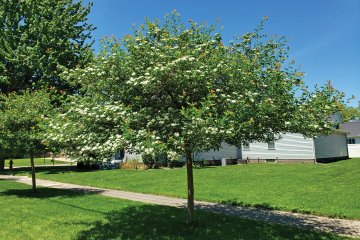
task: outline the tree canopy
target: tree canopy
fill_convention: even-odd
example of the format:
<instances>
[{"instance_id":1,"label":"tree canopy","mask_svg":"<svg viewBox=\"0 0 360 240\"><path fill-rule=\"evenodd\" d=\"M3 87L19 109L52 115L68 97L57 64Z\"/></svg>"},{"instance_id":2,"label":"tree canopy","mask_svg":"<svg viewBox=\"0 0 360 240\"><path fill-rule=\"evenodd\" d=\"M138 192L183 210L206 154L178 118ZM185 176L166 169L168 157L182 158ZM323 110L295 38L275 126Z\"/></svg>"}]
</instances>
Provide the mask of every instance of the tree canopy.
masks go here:
<instances>
[{"instance_id":1,"label":"tree canopy","mask_svg":"<svg viewBox=\"0 0 360 240\"><path fill-rule=\"evenodd\" d=\"M239 146L243 143L255 141L269 141L275 133L298 132L310 137L332 131L332 126L328 119L329 115L337 111L342 95L329 84L310 92L302 81L303 74L288 63L287 41L282 37L268 38L262 31L263 22L255 32L245 34L228 44L224 43L217 27L193 22L183 23L178 13L174 12L165 17L165 22L148 20L131 34L117 40L113 38L105 41L102 52L83 69L72 70L64 76L75 85L81 84L84 97L81 101L86 101L103 108L102 117L116 122L104 128L97 127L95 131L84 131L85 137L94 141L93 146L98 140L90 134L102 134L109 130L120 139L118 148L123 148L133 152L156 156L165 153L171 159L186 158L188 177L188 222L192 221L192 212L194 201L191 153L219 148L221 143L225 142ZM53 133L48 136L56 141L56 133L63 132L61 142L65 145L74 135L63 130L63 124L53 121ZM113 113L105 110L106 106L116 106L116 111L120 113L114 120ZM82 146L71 148L80 153L91 146ZM84 105L87 112L96 115L98 110ZM99 144L100 149L107 146Z\"/></svg>"},{"instance_id":2,"label":"tree canopy","mask_svg":"<svg viewBox=\"0 0 360 240\"><path fill-rule=\"evenodd\" d=\"M45 147L42 143L41 125L40 123L49 115L52 108L50 103L50 99L48 94L42 91L36 91L34 92L27 91L19 93L13 93L6 96L1 95L0 110L1 111L0 118L0 136L1 141L6 142L11 146L12 151L19 153L43 153Z\"/></svg>"},{"instance_id":3,"label":"tree canopy","mask_svg":"<svg viewBox=\"0 0 360 240\"><path fill-rule=\"evenodd\" d=\"M123 125L124 114L123 116L122 108L114 104L101 104L95 103L90 99L77 99L72 96L71 101L67 101L62 107L67 109L60 114L56 114L48 119L50 122L47 128L43 129L47 131L46 137L46 144L54 150L61 151L69 157L81 162L100 162L107 161L113 157L116 152L120 150L123 145L123 139L119 132L119 125Z\"/></svg>"},{"instance_id":4,"label":"tree canopy","mask_svg":"<svg viewBox=\"0 0 360 240\"><path fill-rule=\"evenodd\" d=\"M35 154L44 153L46 146L43 142L44 135L42 124L44 124L45 118L51 115L53 108L51 104L49 94L43 91L26 91L19 93L13 93L6 95L1 95L0 108L0 155L5 156L3 155L12 156L10 155L29 153L31 158L33 177L33 190L35 190L35 174L33 158Z\"/></svg>"},{"instance_id":5,"label":"tree canopy","mask_svg":"<svg viewBox=\"0 0 360 240\"><path fill-rule=\"evenodd\" d=\"M348 107L345 105L343 105L343 107L341 111L341 115L343 119L344 122L348 122L350 120L360 120L360 101L358 107Z\"/></svg>"},{"instance_id":6,"label":"tree canopy","mask_svg":"<svg viewBox=\"0 0 360 240\"><path fill-rule=\"evenodd\" d=\"M89 40L94 27L86 22L90 9L91 3L85 5L82 0L74 3L72 0L0 0L0 92L3 93L28 89L40 89L46 87L54 87L59 90L70 90L68 84L59 78L59 74L65 69L70 68L81 67L90 60L92 56L92 52L90 48L92 44Z\"/></svg>"}]
</instances>

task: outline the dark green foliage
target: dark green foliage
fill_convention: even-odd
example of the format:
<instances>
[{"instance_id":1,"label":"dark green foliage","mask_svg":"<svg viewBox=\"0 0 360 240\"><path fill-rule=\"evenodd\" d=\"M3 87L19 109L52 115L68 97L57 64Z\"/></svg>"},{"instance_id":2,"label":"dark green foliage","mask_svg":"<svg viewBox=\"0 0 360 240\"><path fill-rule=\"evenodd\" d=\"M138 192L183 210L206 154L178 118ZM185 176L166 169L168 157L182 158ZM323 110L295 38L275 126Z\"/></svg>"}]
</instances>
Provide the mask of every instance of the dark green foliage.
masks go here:
<instances>
[{"instance_id":1,"label":"dark green foliage","mask_svg":"<svg viewBox=\"0 0 360 240\"><path fill-rule=\"evenodd\" d=\"M82 0L74 3L70 0L0 0L0 92L4 93L28 89L39 89L45 87L54 87L58 90L71 90L68 84L60 79L59 74L66 69L71 69L83 65L91 59L92 53L90 48L92 43L87 40L91 37L90 32L95 28L86 22L92 3L85 5Z\"/></svg>"},{"instance_id":2,"label":"dark green foliage","mask_svg":"<svg viewBox=\"0 0 360 240\"><path fill-rule=\"evenodd\" d=\"M358 107L348 107L344 105L343 104L343 109L341 111L341 115L344 122L348 122L350 120L360 120L360 101Z\"/></svg>"},{"instance_id":3,"label":"dark green foliage","mask_svg":"<svg viewBox=\"0 0 360 240\"><path fill-rule=\"evenodd\" d=\"M41 127L44 123L44 119L51 114L52 108L49 95L43 91L34 91L32 92L28 90L20 93L12 93L7 95L1 94L0 97L0 155L7 155L14 156L18 154L21 155L26 153L30 155L32 172L33 190L34 192L36 189L35 176L34 155L40 153L44 153L46 147L42 141L44 133Z\"/></svg>"},{"instance_id":4,"label":"dark green foliage","mask_svg":"<svg viewBox=\"0 0 360 240\"><path fill-rule=\"evenodd\" d=\"M176 168L183 167L185 166L185 162L184 161L172 160L168 162L168 167L172 168Z\"/></svg>"},{"instance_id":5,"label":"dark green foliage","mask_svg":"<svg viewBox=\"0 0 360 240\"><path fill-rule=\"evenodd\" d=\"M45 147L42 141L42 130L40 127L46 117L51 115L52 107L50 103L50 99L48 94L42 91L36 91L34 92L26 91L18 94L12 93L7 96L1 95L0 102L0 154L14 156L17 154L21 155L26 153L33 154L44 153Z\"/></svg>"},{"instance_id":6,"label":"dark green foliage","mask_svg":"<svg viewBox=\"0 0 360 240\"><path fill-rule=\"evenodd\" d=\"M145 165L147 169L153 169L157 167L158 160L157 157L149 156L151 155L142 154L142 160Z\"/></svg>"},{"instance_id":7,"label":"dark green foliage","mask_svg":"<svg viewBox=\"0 0 360 240\"><path fill-rule=\"evenodd\" d=\"M4 157L0 157L0 172L4 170L5 162Z\"/></svg>"}]
</instances>

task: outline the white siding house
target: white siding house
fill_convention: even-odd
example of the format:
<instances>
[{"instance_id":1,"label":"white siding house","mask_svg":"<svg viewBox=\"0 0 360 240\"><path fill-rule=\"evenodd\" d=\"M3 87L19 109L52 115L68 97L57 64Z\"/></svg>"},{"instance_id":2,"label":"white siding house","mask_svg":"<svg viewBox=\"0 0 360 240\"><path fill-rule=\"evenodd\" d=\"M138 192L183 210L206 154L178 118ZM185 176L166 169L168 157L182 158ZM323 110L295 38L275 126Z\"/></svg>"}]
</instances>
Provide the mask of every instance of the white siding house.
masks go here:
<instances>
[{"instance_id":1,"label":"white siding house","mask_svg":"<svg viewBox=\"0 0 360 240\"><path fill-rule=\"evenodd\" d=\"M277 141L269 143L261 143L259 142L251 143L247 146L242 146L242 158L251 162L305 162L328 162L336 160L345 159L349 158L349 154L346 142L346 131L340 130L336 130L334 133L327 136L321 136L313 139L309 138L305 138L302 134L296 133L284 133ZM336 113L329 117L330 121L340 124L342 121L340 113Z\"/></svg>"},{"instance_id":2,"label":"white siding house","mask_svg":"<svg viewBox=\"0 0 360 240\"><path fill-rule=\"evenodd\" d=\"M328 136L321 136L315 139L305 138L302 134L294 133L286 133L281 135L280 139L272 143L265 143L257 142L251 143L247 146L243 147L243 151L242 154L243 158L251 162L305 162L311 163L316 162L326 162L334 160L344 159L348 158L348 153L346 141L346 133L338 131Z\"/></svg>"},{"instance_id":3,"label":"white siding house","mask_svg":"<svg viewBox=\"0 0 360 240\"><path fill-rule=\"evenodd\" d=\"M347 145L347 142L346 133L338 131L328 136L321 136L317 138L314 139L315 147L315 156L317 160L324 159L326 159L336 157L340 157L349 156Z\"/></svg>"},{"instance_id":4,"label":"white siding house","mask_svg":"<svg viewBox=\"0 0 360 240\"><path fill-rule=\"evenodd\" d=\"M302 134L294 133L286 133L281 135L277 141L268 143L258 142L251 143L241 148L223 143L222 144L220 149L195 154L194 161L201 160L220 160L223 158L229 159L246 160L250 163L265 162L283 162L292 163L299 162L304 163L329 162L334 160L347 159L349 155L347 146L346 133L338 131L328 136L321 136L315 139L305 138ZM137 160L141 162L141 155L125 152L124 161Z\"/></svg>"},{"instance_id":5,"label":"white siding house","mask_svg":"<svg viewBox=\"0 0 360 240\"><path fill-rule=\"evenodd\" d=\"M272 143L255 142L247 145L249 146L243 146L242 151L242 158L250 161L251 162L257 162L255 161L264 162L285 161L292 160L309 161L314 162L315 157L314 142L312 139L306 139L303 135L295 133L287 133L281 135L280 139Z\"/></svg>"},{"instance_id":6,"label":"white siding house","mask_svg":"<svg viewBox=\"0 0 360 240\"><path fill-rule=\"evenodd\" d=\"M126 151L125 150L124 159L123 157L124 161L131 161L136 160L141 162L142 160L142 156L139 154L133 153Z\"/></svg>"},{"instance_id":7,"label":"white siding house","mask_svg":"<svg viewBox=\"0 0 360 240\"><path fill-rule=\"evenodd\" d=\"M359 140L357 144L350 144L348 145L349 157L352 158L359 158L360 156L360 138L357 139Z\"/></svg>"},{"instance_id":8,"label":"white siding house","mask_svg":"<svg viewBox=\"0 0 360 240\"><path fill-rule=\"evenodd\" d=\"M220 150L211 150L206 152L202 152L194 154L194 161L201 160L221 160L222 158L233 159L241 159L241 149L235 146L230 145L225 143L222 143L220 148L218 149ZM140 154L132 153L125 151L124 157L124 161L129 161L136 160L140 162L142 162L142 158ZM186 159L184 158L183 159L179 159L183 161Z\"/></svg>"},{"instance_id":9,"label":"white siding house","mask_svg":"<svg viewBox=\"0 0 360 240\"><path fill-rule=\"evenodd\" d=\"M347 139L349 155L349 157L353 158L356 157L360 157L360 120L351 120L350 122L341 124L340 127L342 130L348 132Z\"/></svg>"},{"instance_id":10,"label":"white siding house","mask_svg":"<svg viewBox=\"0 0 360 240\"><path fill-rule=\"evenodd\" d=\"M235 146L230 145L222 142L221 147L219 150L213 150L205 152L202 152L195 154L195 160L221 160L222 158L233 159L241 159L242 155L241 154L241 149Z\"/></svg>"}]
</instances>

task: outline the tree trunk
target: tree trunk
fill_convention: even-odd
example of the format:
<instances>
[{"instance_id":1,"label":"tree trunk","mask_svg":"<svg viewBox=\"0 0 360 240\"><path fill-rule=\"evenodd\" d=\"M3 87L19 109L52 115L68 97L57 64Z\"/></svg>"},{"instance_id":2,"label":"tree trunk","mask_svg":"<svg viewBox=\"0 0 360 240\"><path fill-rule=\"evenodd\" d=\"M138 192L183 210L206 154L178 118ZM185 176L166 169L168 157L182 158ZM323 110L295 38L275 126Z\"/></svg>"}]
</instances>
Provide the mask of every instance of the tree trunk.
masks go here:
<instances>
[{"instance_id":1,"label":"tree trunk","mask_svg":"<svg viewBox=\"0 0 360 240\"><path fill-rule=\"evenodd\" d=\"M32 177L32 191L35 192L36 192L36 180L35 171L34 158L34 154L31 153L30 156L31 163Z\"/></svg>"},{"instance_id":2,"label":"tree trunk","mask_svg":"<svg viewBox=\"0 0 360 240\"><path fill-rule=\"evenodd\" d=\"M186 163L187 171L187 188L188 192L187 207L187 224L191 225L194 221L194 187L193 176L192 157L191 152L187 143L185 146Z\"/></svg>"},{"instance_id":3,"label":"tree trunk","mask_svg":"<svg viewBox=\"0 0 360 240\"><path fill-rule=\"evenodd\" d=\"M0 171L4 171L5 163L5 159L4 158L0 158Z\"/></svg>"}]
</instances>

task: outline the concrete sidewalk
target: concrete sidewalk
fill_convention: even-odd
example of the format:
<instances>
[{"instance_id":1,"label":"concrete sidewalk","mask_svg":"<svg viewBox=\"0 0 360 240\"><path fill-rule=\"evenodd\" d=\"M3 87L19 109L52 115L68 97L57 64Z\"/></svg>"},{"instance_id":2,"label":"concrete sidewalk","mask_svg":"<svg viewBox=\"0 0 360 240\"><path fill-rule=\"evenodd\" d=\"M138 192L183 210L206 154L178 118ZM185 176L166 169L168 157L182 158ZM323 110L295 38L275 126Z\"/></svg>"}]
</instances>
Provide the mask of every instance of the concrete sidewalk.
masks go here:
<instances>
[{"instance_id":1,"label":"concrete sidewalk","mask_svg":"<svg viewBox=\"0 0 360 240\"><path fill-rule=\"evenodd\" d=\"M195 209L206 211L241 217L244 218L273 223L291 225L296 227L329 232L345 236L356 237L360 237L360 221L354 220L340 219L293 213L289 212L265 210L233 206L221 204L199 201L195 201ZM175 198L148 194L144 194L125 191L107 189L70 184L38 179L37 180L37 185L44 187L88 192L97 193L105 196L141 202L152 204L175 207L186 207L186 199ZM18 176L0 175L0 179L11 180L21 183L31 185L31 178L24 176Z\"/></svg>"}]
</instances>

